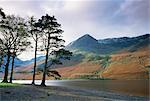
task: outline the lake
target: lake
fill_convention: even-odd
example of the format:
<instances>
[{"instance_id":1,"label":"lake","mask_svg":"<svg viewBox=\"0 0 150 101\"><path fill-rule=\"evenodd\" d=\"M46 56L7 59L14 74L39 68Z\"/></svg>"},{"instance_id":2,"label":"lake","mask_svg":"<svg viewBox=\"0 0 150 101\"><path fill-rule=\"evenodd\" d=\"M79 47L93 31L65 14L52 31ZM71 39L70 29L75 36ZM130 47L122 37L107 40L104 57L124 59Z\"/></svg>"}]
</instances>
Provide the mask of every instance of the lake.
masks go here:
<instances>
[{"instance_id":1,"label":"lake","mask_svg":"<svg viewBox=\"0 0 150 101\"><path fill-rule=\"evenodd\" d=\"M102 91L100 90L107 91L118 92L120 93L132 95L139 96L149 96L149 88L150 80L47 80L46 83L47 86L58 86L69 87L73 88L82 89L95 90ZM33 81L29 80L13 80L13 83L29 84ZM41 80L36 80L36 82L35 82L37 85L41 83Z\"/></svg>"}]
</instances>

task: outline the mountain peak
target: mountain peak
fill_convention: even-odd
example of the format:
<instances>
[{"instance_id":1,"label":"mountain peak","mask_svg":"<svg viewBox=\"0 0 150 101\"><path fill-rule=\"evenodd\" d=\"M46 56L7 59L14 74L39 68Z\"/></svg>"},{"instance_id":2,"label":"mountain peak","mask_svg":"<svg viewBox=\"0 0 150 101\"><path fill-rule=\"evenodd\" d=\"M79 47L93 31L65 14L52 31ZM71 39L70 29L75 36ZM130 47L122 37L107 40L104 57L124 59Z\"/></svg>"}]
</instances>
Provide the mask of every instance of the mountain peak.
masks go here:
<instances>
[{"instance_id":1,"label":"mountain peak","mask_svg":"<svg viewBox=\"0 0 150 101\"><path fill-rule=\"evenodd\" d=\"M94 41L98 41L90 35L88 34L86 34L84 35L78 39L76 40L83 40Z\"/></svg>"},{"instance_id":2,"label":"mountain peak","mask_svg":"<svg viewBox=\"0 0 150 101\"><path fill-rule=\"evenodd\" d=\"M89 34L84 34L86 35L82 35L85 37L93 37Z\"/></svg>"},{"instance_id":3,"label":"mountain peak","mask_svg":"<svg viewBox=\"0 0 150 101\"><path fill-rule=\"evenodd\" d=\"M83 51L87 51L97 53L99 48L99 45L98 40L97 40L88 34L86 34L76 40L72 43L67 46L67 49L78 49Z\"/></svg>"}]
</instances>

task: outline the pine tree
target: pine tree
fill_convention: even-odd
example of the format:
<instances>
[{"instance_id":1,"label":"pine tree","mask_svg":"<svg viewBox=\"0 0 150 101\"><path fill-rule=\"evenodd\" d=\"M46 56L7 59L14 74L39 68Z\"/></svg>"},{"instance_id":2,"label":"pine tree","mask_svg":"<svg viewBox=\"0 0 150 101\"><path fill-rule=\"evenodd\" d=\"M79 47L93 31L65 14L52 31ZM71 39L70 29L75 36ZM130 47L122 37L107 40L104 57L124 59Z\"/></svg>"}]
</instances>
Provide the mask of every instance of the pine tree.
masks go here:
<instances>
[{"instance_id":1,"label":"pine tree","mask_svg":"<svg viewBox=\"0 0 150 101\"><path fill-rule=\"evenodd\" d=\"M47 13L46 16L42 16L40 20L39 21L41 25L42 31L44 33L43 42L46 53L45 65L43 71L43 76L41 84L43 86L45 86L45 82L46 76L48 70L48 66L49 68L54 62L51 61L51 65L48 65L49 58L50 53L54 52L52 51L57 51L63 48L64 47L63 42L64 44L64 39L63 41L62 36L63 30L61 30L61 25L59 24L54 16L49 16Z\"/></svg>"},{"instance_id":2,"label":"pine tree","mask_svg":"<svg viewBox=\"0 0 150 101\"><path fill-rule=\"evenodd\" d=\"M29 22L29 27L28 25L30 35L33 39L35 43L35 52L34 65L33 75L32 84L35 85L35 79L36 65L37 51L38 46L38 42L41 37L42 37L40 25L35 19L33 16L32 16L29 21L28 24Z\"/></svg>"}]
</instances>

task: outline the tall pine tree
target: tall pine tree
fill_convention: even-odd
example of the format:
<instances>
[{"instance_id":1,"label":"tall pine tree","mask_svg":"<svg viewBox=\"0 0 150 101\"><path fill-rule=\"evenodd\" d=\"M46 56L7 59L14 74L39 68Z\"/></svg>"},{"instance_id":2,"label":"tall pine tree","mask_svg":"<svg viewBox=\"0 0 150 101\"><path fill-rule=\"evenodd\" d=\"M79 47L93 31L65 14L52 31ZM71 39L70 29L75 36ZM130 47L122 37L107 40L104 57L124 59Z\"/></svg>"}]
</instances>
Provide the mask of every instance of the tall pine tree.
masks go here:
<instances>
[{"instance_id":1,"label":"tall pine tree","mask_svg":"<svg viewBox=\"0 0 150 101\"><path fill-rule=\"evenodd\" d=\"M36 19L32 16L28 22L29 26L28 27L30 35L35 43L35 48L34 52L35 50L34 54L35 52L34 64L33 75L32 84L35 85L35 79L36 65L37 52L38 46L38 42L39 40L42 36L41 31L41 27L39 22L35 20Z\"/></svg>"},{"instance_id":2,"label":"tall pine tree","mask_svg":"<svg viewBox=\"0 0 150 101\"><path fill-rule=\"evenodd\" d=\"M46 16L42 16L40 20L39 21L41 25L42 30L44 34L43 41L44 45L43 45L45 49L46 53L45 65L43 71L43 75L41 85L44 86L45 86L45 82L47 71L47 70L50 65L48 67L49 56L52 51L58 50L63 48L65 46L61 45L64 43L64 39L63 41L62 36L63 30L61 30L61 25L59 24L54 16L49 16L47 13Z\"/></svg>"}]
</instances>

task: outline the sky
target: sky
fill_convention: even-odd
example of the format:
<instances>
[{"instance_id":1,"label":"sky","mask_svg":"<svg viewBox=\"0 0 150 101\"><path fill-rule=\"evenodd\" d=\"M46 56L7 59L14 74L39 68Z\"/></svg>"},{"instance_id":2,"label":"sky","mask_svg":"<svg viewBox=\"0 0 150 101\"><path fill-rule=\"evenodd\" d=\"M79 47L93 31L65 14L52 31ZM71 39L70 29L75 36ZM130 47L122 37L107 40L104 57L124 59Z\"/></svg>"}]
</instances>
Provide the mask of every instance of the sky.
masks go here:
<instances>
[{"instance_id":1,"label":"sky","mask_svg":"<svg viewBox=\"0 0 150 101\"><path fill-rule=\"evenodd\" d=\"M63 36L66 42L65 45L75 40L85 34L89 34L97 39L101 39L119 37L127 36L131 37L141 35L148 33L150 33L150 1L148 0L0 0L0 7L2 7L4 12L7 14L13 14L18 15L23 17L34 16L37 18L37 19L46 14L53 15L57 18L58 22L62 25L62 29L64 30Z\"/></svg>"}]
</instances>

